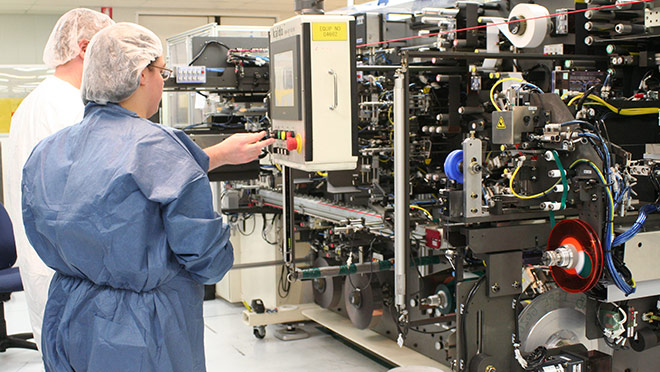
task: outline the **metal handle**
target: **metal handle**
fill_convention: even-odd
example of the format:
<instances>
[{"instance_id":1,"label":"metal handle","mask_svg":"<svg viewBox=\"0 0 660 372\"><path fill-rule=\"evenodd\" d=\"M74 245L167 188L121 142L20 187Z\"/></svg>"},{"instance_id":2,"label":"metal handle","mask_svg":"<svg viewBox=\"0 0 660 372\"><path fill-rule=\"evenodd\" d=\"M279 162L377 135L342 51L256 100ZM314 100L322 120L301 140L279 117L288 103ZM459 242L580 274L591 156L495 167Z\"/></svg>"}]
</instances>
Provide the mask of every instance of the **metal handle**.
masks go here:
<instances>
[{"instance_id":1,"label":"metal handle","mask_svg":"<svg viewBox=\"0 0 660 372\"><path fill-rule=\"evenodd\" d=\"M330 106L330 110L334 110L337 108L338 104L338 86L337 75L335 71L331 69L327 72L332 75L333 75L334 83L334 104Z\"/></svg>"}]
</instances>

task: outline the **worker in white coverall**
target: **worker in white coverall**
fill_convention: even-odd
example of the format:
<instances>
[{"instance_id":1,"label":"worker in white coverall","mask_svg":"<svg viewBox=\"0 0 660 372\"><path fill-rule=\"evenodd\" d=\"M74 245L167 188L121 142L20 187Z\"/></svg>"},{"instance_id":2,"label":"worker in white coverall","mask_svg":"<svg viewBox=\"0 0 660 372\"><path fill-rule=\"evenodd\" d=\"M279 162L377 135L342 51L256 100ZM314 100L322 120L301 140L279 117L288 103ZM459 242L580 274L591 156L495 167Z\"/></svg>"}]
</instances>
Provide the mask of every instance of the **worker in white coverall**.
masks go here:
<instances>
[{"instance_id":1,"label":"worker in white coverall","mask_svg":"<svg viewBox=\"0 0 660 372\"><path fill-rule=\"evenodd\" d=\"M36 343L41 350L41 332L44 308L53 271L45 265L31 246L25 234L22 217L21 198L21 180L23 167L34 147L43 139L66 127L82 121L84 108L80 90L85 52L89 42L98 31L115 23L107 15L87 9L73 9L62 16L56 24L47 42L43 55L44 64L56 70L54 76L49 76L22 101L12 118L7 153L11 156L3 173L5 185L5 204L13 224L17 253L17 260L26 296L30 320Z\"/></svg>"}]
</instances>

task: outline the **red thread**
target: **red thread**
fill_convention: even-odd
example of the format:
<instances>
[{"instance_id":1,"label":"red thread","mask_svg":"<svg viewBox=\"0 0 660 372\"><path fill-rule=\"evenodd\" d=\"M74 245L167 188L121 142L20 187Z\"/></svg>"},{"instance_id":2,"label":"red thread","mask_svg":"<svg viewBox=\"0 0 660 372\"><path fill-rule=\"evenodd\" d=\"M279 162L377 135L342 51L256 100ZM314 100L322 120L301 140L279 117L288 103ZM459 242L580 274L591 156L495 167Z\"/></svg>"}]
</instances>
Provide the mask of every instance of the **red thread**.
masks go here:
<instances>
[{"instance_id":1,"label":"red thread","mask_svg":"<svg viewBox=\"0 0 660 372\"><path fill-rule=\"evenodd\" d=\"M402 41L426 37L430 37L439 35L462 32L490 27L510 24L537 19L548 18L559 16L585 12L589 10L599 10L606 9L623 5L630 5L640 3L647 3L655 0L639 0L620 4L613 4L596 7L551 14L547 16L540 16L531 18L508 21L504 22L487 24L459 29L426 34L395 39L371 43L357 45L358 48L378 45L391 42Z\"/></svg>"}]
</instances>

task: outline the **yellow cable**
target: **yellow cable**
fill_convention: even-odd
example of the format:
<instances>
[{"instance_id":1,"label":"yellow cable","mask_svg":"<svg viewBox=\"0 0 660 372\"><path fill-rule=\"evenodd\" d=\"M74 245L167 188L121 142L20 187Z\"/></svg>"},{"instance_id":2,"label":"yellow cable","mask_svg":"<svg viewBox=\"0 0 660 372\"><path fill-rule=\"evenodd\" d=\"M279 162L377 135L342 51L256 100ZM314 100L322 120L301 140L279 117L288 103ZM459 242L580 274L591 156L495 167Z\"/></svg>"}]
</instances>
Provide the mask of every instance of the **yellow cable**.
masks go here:
<instances>
[{"instance_id":1,"label":"yellow cable","mask_svg":"<svg viewBox=\"0 0 660 372\"><path fill-rule=\"evenodd\" d=\"M609 235L613 236L614 204L614 199L610 188L606 179L601 170L597 167L595 163L587 159L582 158L574 161L568 168L571 169L580 163L588 163L597 173L601 181L605 187L606 192L610 206L609 211L609 216L608 229L611 234ZM513 186L513 181L516 175L521 167L517 167L511 177L509 185L512 192L515 196L524 199L530 199L544 195L554 188L554 185L548 190L543 193L536 194L531 196L521 196L515 193ZM632 277L631 279L633 288L636 288L636 283ZM561 181L559 180L555 185Z\"/></svg>"},{"instance_id":2,"label":"yellow cable","mask_svg":"<svg viewBox=\"0 0 660 372\"><path fill-rule=\"evenodd\" d=\"M606 193L608 197L610 205L609 212L609 218L608 229L612 238L614 237L613 225L614 215L614 199L610 187L606 186L608 185L607 181L602 172L594 163L587 159L579 159L572 163L570 167L571 168L579 163L586 162L597 172L602 183L605 185ZM631 276L632 288L636 288L636 283L635 281Z\"/></svg>"},{"instance_id":3,"label":"yellow cable","mask_svg":"<svg viewBox=\"0 0 660 372\"><path fill-rule=\"evenodd\" d=\"M521 165L515 169L510 179L509 186L513 195L521 199L527 200L537 198L545 195L554 189L555 186L562 180L560 179L548 189L546 191L532 195L526 196L517 194L514 189L513 184L515 178L521 167ZM607 183L602 173L595 164L587 159L578 159L569 166L569 169L572 169L575 165L579 163L584 162L590 163L595 169L597 171L602 182L607 185Z\"/></svg>"},{"instance_id":4,"label":"yellow cable","mask_svg":"<svg viewBox=\"0 0 660 372\"><path fill-rule=\"evenodd\" d=\"M328 175L328 173L326 172L317 171L316 173L319 175L323 177L327 177Z\"/></svg>"},{"instance_id":5,"label":"yellow cable","mask_svg":"<svg viewBox=\"0 0 660 372\"><path fill-rule=\"evenodd\" d=\"M415 209L423 211L429 218L429 219L433 220L433 218L430 212L427 210L419 206L415 205L410 205L410 207L411 209Z\"/></svg>"},{"instance_id":6,"label":"yellow cable","mask_svg":"<svg viewBox=\"0 0 660 372\"><path fill-rule=\"evenodd\" d=\"M492 104L497 111L502 111L497 104L494 99L494 92L496 87L500 84L506 81L516 81L526 83L528 82L524 80L517 78L505 78L497 81L492 87L490 91L490 99Z\"/></svg>"},{"instance_id":7,"label":"yellow cable","mask_svg":"<svg viewBox=\"0 0 660 372\"><path fill-rule=\"evenodd\" d=\"M531 199L537 198L545 195L553 190L555 186L561 182L561 178L554 183L550 188L545 191L541 193L536 194L527 196L517 194L514 189L513 184L515 178L517 174L521 168L521 166L518 166L513 173L510 179L509 186L511 191L513 195L520 199L526 200Z\"/></svg>"},{"instance_id":8,"label":"yellow cable","mask_svg":"<svg viewBox=\"0 0 660 372\"><path fill-rule=\"evenodd\" d=\"M388 110L388 114L387 114L389 121L393 126L394 124L394 122L392 116L393 109L393 105L390 105L389 109Z\"/></svg>"},{"instance_id":9,"label":"yellow cable","mask_svg":"<svg viewBox=\"0 0 660 372\"><path fill-rule=\"evenodd\" d=\"M576 164L585 162L589 164L597 173L602 183L607 186L608 183L601 170L591 161L587 159L578 159L571 164L569 168L572 169ZM610 221L612 221L614 216L614 200L611 192L610 187L606 187L607 194L611 205L610 211L611 216Z\"/></svg>"},{"instance_id":10,"label":"yellow cable","mask_svg":"<svg viewBox=\"0 0 660 372\"><path fill-rule=\"evenodd\" d=\"M620 109L607 102L600 97L591 94L586 98L596 102L590 102L584 104L594 104L606 107L611 111L618 114L626 116L635 116L642 115L657 114L660 112L660 108L655 107L645 108L630 108ZM574 97L569 101L568 106L572 106L575 102L584 96L584 93L580 93Z\"/></svg>"},{"instance_id":11,"label":"yellow cable","mask_svg":"<svg viewBox=\"0 0 660 372\"><path fill-rule=\"evenodd\" d=\"M281 172L282 172L282 168L278 165L280 164L274 163L274 166Z\"/></svg>"},{"instance_id":12,"label":"yellow cable","mask_svg":"<svg viewBox=\"0 0 660 372\"><path fill-rule=\"evenodd\" d=\"M581 93L577 95L571 99L567 105L569 106L569 107L573 105L573 103L584 95L585 94Z\"/></svg>"}]
</instances>

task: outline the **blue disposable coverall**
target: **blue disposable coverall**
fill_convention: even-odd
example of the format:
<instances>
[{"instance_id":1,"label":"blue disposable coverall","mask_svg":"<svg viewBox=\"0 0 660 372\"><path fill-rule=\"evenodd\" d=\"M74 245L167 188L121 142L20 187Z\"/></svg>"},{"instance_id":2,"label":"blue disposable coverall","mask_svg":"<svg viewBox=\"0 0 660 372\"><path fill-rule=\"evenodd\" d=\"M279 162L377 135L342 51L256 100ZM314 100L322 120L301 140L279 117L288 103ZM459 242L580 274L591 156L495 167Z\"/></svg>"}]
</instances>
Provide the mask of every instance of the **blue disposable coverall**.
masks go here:
<instances>
[{"instance_id":1,"label":"blue disposable coverall","mask_svg":"<svg viewBox=\"0 0 660 372\"><path fill-rule=\"evenodd\" d=\"M60 372L147 371L205 371L202 307L203 285L218 282L233 264L233 255L228 228L214 211L207 172L209 160L206 154L181 131L157 125L116 104L102 105L91 103L86 106L83 122L60 131L40 142L28 160L23 172L23 213L27 236L43 261L56 272L51 284L44 317L42 344L46 371Z\"/></svg>"}]
</instances>

